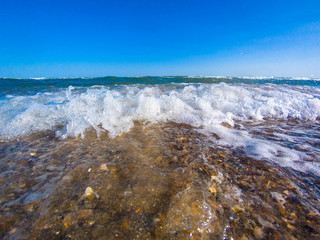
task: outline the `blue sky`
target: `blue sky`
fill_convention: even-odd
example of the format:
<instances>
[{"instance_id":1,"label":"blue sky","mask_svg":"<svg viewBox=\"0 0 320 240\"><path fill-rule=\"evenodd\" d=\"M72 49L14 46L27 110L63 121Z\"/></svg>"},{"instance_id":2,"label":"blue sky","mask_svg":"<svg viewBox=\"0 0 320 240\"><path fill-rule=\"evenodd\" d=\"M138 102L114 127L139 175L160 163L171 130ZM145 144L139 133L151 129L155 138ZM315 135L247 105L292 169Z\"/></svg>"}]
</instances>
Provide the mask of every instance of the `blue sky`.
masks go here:
<instances>
[{"instance_id":1,"label":"blue sky","mask_svg":"<svg viewBox=\"0 0 320 240\"><path fill-rule=\"evenodd\" d=\"M121 76L164 75L282 76L295 76L320 77L320 0L293 1L272 0L192 0L170 0L159 1L147 0L107 0L103 1L91 0L0 0L0 77L64 77L116 75Z\"/></svg>"}]
</instances>

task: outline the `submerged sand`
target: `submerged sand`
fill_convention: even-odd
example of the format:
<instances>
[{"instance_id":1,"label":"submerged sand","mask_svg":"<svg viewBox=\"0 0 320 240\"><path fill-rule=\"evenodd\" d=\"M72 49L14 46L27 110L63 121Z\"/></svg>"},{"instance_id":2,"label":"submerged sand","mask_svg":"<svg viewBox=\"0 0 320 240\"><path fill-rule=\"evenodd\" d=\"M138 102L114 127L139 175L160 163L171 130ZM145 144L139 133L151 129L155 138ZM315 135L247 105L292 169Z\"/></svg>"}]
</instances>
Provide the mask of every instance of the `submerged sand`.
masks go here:
<instances>
[{"instance_id":1,"label":"submerged sand","mask_svg":"<svg viewBox=\"0 0 320 240\"><path fill-rule=\"evenodd\" d=\"M35 134L13 141L0 143L0 238L6 239L244 239L320 239L319 188L320 180L317 176L282 167L275 163L248 157L243 150L218 146L188 125L169 123L146 125L136 124L131 131L113 139L104 134L97 138L95 131L88 132L84 139L79 138L57 139L50 132Z\"/></svg>"}]
</instances>

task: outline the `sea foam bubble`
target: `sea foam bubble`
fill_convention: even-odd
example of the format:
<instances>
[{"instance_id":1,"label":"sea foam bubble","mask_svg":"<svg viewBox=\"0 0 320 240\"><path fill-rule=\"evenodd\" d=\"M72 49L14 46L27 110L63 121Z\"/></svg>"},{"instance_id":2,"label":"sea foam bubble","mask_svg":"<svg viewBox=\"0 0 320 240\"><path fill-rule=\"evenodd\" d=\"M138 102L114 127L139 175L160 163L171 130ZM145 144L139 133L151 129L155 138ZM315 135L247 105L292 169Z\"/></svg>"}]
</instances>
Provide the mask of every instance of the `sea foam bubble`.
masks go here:
<instances>
[{"instance_id":1,"label":"sea foam bubble","mask_svg":"<svg viewBox=\"0 0 320 240\"><path fill-rule=\"evenodd\" d=\"M267 85L263 86L230 85L222 83L218 84L186 85L175 88L163 86L144 87L136 86L125 86L111 89L104 87L94 87L84 90L71 87L63 91L52 93L41 93L30 96L12 96L1 101L0 111L1 127L0 133L2 138L10 139L42 130L53 130L57 125L65 127L57 133L61 137L84 135L85 130L92 127L100 131L108 130L110 137L115 137L129 130L133 125L133 121L155 122L164 121L170 121L189 124L196 127L210 127L223 122L233 125L236 119L245 120L252 119L261 120L265 118L275 118L280 119L295 118L314 121L320 116L320 99L309 91L292 87Z\"/></svg>"}]
</instances>

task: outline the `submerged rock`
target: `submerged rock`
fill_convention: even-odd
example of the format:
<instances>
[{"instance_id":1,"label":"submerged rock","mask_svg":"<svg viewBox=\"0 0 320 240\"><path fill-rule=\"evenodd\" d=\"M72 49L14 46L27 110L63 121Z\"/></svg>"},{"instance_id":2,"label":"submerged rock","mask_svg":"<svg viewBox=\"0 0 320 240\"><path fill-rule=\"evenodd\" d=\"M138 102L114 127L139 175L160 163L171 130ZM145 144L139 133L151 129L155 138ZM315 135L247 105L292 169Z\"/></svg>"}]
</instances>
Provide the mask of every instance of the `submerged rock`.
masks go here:
<instances>
[{"instance_id":1,"label":"submerged rock","mask_svg":"<svg viewBox=\"0 0 320 240\"><path fill-rule=\"evenodd\" d=\"M98 200L99 198L99 196L96 192L95 193L91 187L87 187L84 194L81 196L81 199L88 198L90 200L92 200L95 196Z\"/></svg>"},{"instance_id":2,"label":"submerged rock","mask_svg":"<svg viewBox=\"0 0 320 240\"><path fill-rule=\"evenodd\" d=\"M87 187L85 191L85 194L83 194L87 197L93 194L94 193L91 187Z\"/></svg>"},{"instance_id":3,"label":"submerged rock","mask_svg":"<svg viewBox=\"0 0 320 240\"><path fill-rule=\"evenodd\" d=\"M102 164L100 167L100 170L104 171L108 171L108 168L106 164Z\"/></svg>"},{"instance_id":4,"label":"submerged rock","mask_svg":"<svg viewBox=\"0 0 320 240\"><path fill-rule=\"evenodd\" d=\"M281 196L283 195L277 192L270 192L271 195L273 199L277 201L277 202L283 206L285 204L285 200L283 196Z\"/></svg>"}]
</instances>

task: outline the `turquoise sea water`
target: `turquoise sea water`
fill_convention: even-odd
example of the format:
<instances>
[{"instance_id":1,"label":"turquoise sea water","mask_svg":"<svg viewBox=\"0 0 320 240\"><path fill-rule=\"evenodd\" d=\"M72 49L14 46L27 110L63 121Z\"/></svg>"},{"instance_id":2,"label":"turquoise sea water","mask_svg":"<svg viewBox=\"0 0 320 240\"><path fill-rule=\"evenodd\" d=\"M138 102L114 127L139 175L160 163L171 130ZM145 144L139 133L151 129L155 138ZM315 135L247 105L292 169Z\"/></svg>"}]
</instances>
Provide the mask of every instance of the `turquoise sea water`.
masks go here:
<instances>
[{"instance_id":1,"label":"turquoise sea water","mask_svg":"<svg viewBox=\"0 0 320 240\"><path fill-rule=\"evenodd\" d=\"M311 86L318 87L320 84L320 79L309 79L277 78L255 78L219 77L185 77L181 76L169 77L115 77L109 76L111 77L85 78L71 78L29 79L22 79L0 78L1 84L0 95L9 94L13 91L23 94L25 90L28 93L35 93L31 91L43 91L58 88L65 88L69 86L88 87L95 85L113 86L116 85L145 84L151 85L158 84L183 83L220 83L222 82L232 84L240 83L249 84L271 84L284 85L282 84L294 85Z\"/></svg>"}]
</instances>

